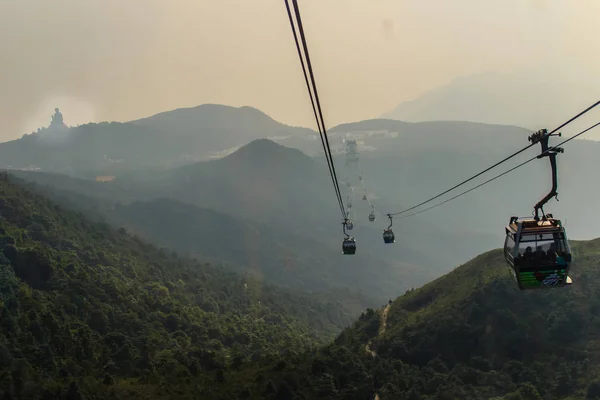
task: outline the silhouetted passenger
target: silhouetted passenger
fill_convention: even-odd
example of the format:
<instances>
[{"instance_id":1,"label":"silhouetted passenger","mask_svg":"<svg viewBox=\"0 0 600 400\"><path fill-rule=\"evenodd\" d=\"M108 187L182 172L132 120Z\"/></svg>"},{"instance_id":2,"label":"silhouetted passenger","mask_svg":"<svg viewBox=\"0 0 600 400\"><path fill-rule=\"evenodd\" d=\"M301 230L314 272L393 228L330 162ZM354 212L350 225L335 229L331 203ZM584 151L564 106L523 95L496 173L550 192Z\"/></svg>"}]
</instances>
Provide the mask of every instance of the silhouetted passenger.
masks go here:
<instances>
[{"instance_id":1,"label":"silhouetted passenger","mask_svg":"<svg viewBox=\"0 0 600 400\"><path fill-rule=\"evenodd\" d=\"M554 243L552 243L547 253L547 259L552 262L556 262L558 254L557 253L556 248L556 244Z\"/></svg>"},{"instance_id":2,"label":"silhouetted passenger","mask_svg":"<svg viewBox=\"0 0 600 400\"><path fill-rule=\"evenodd\" d=\"M546 254L540 245L536 247L535 255L535 259L538 260L543 260L546 258Z\"/></svg>"},{"instance_id":3,"label":"silhouetted passenger","mask_svg":"<svg viewBox=\"0 0 600 400\"><path fill-rule=\"evenodd\" d=\"M524 260L530 260L534 258L534 254L531 246L527 246L529 247L526 247L525 252L523 256Z\"/></svg>"}]
</instances>

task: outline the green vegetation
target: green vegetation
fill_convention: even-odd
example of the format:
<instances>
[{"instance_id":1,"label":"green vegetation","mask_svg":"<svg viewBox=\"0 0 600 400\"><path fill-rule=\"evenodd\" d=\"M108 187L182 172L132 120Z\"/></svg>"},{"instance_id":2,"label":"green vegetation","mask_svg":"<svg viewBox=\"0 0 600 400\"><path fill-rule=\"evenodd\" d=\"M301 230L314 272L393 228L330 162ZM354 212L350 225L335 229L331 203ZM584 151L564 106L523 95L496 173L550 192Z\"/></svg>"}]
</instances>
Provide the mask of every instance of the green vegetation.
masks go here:
<instances>
[{"instance_id":1,"label":"green vegetation","mask_svg":"<svg viewBox=\"0 0 600 400\"><path fill-rule=\"evenodd\" d=\"M481 400L600 399L599 341L596 333L600 327L600 299L597 288L600 283L600 240L572 243L576 261L573 270L573 287L544 291L520 292L509 276L501 252L497 250L483 254L443 277L419 289L409 291L390 305L384 330L381 313L369 309L353 326L348 328L330 345L325 347L316 354L299 357L276 370L263 366L249 378L228 385L222 398L239 398L233 388L239 392L243 387L252 393L251 399L371 399L376 392L382 400ZM374 355L367 351L367 342Z\"/></svg>"},{"instance_id":2,"label":"green vegetation","mask_svg":"<svg viewBox=\"0 0 600 400\"><path fill-rule=\"evenodd\" d=\"M416 400L567 400L600 398L599 346L600 300L597 289L600 284L600 240L572 243L575 261L572 271L574 285L568 288L520 293L510 278L500 250L488 252L419 289L409 291L385 308L385 312L369 309L332 342L324 343L346 322L341 305L282 292L253 279L177 257L107 225L87 222L82 216L62 211L42 197L35 196L9 182L3 174L0 183L0 239L2 246L0 288L0 395L3 399L20 398L110 399L145 398L262 399L272 400L331 399L365 400L377 393L381 399Z\"/></svg>"},{"instance_id":3,"label":"green vegetation","mask_svg":"<svg viewBox=\"0 0 600 400\"><path fill-rule=\"evenodd\" d=\"M315 295L310 298L295 296L248 278L194 261L180 258L172 252L156 248L121 230L117 231L105 224L91 223L79 215L61 210L46 199L32 194L12 183L6 174L0 176L0 360L0 399L79 398L87 393L96 393L94 398L128 398L132 396L177 397L203 386L204 382L222 378L224 369L233 370L247 363L282 356L286 357L308 350L325 341L347 323L339 305L322 303Z\"/></svg>"}]
</instances>

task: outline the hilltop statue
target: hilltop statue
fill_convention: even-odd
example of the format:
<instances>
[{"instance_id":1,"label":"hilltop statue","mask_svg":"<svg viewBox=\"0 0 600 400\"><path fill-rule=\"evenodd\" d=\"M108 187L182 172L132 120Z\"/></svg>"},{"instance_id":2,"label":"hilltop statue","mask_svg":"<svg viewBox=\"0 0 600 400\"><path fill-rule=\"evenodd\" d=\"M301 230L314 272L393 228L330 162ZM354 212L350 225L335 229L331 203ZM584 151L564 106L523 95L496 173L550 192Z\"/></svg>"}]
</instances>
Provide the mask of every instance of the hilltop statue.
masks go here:
<instances>
[{"instance_id":1,"label":"hilltop statue","mask_svg":"<svg viewBox=\"0 0 600 400\"><path fill-rule=\"evenodd\" d=\"M64 123L63 116L59 109L55 108L52 116L51 121L48 127L38 130L38 134L35 136L40 140L48 144L54 143L55 144L60 142L59 140L57 143L57 139L63 140L68 138L69 132L69 127Z\"/></svg>"},{"instance_id":2,"label":"hilltop statue","mask_svg":"<svg viewBox=\"0 0 600 400\"><path fill-rule=\"evenodd\" d=\"M66 127L63 120L63 116L61 112L60 112L58 108L55 108L55 112L53 116L50 124L50 128L58 127L62 128Z\"/></svg>"}]
</instances>

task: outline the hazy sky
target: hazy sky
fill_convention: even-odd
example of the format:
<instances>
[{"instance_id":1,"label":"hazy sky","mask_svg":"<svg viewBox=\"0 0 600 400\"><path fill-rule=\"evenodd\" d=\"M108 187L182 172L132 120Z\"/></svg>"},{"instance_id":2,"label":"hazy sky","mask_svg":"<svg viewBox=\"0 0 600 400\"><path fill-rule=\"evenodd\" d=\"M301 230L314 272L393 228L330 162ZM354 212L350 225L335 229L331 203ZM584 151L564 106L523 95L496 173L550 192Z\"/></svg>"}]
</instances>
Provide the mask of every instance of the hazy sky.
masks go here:
<instances>
[{"instance_id":1,"label":"hazy sky","mask_svg":"<svg viewBox=\"0 0 600 400\"><path fill-rule=\"evenodd\" d=\"M176 108L209 103L255 106L283 123L315 127L283 0L0 0L0 140L12 139L48 123L54 106L62 108L67 125L106 120L125 121ZM600 0L300 0L300 4L327 126L379 116L399 104L461 76L483 71L514 72L525 70L544 71L575 79L600 81L600 36L597 25L600 14ZM583 107L595 96L588 93Z\"/></svg>"}]
</instances>

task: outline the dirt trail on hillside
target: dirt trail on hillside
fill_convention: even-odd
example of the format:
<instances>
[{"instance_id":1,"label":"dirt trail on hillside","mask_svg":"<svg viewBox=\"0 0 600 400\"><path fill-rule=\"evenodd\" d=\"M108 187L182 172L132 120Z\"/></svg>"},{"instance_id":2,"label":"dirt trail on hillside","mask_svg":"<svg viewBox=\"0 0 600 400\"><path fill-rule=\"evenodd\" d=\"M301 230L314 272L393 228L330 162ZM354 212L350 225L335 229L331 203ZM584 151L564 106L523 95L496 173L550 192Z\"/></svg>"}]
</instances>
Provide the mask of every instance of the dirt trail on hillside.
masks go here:
<instances>
[{"instance_id":1,"label":"dirt trail on hillside","mask_svg":"<svg viewBox=\"0 0 600 400\"><path fill-rule=\"evenodd\" d=\"M387 304L384 308L381 316L381 320L379 330L376 338L382 335L385 331L387 324L387 320L390 304ZM365 350L374 358L378 355L371 347L371 343L373 339L372 339L365 345ZM381 400L378 394L376 392L372 400Z\"/></svg>"},{"instance_id":2,"label":"dirt trail on hillside","mask_svg":"<svg viewBox=\"0 0 600 400\"><path fill-rule=\"evenodd\" d=\"M387 324L387 318L390 306L390 304L389 304L384 307L384 308L382 313L380 325L379 329L378 334L375 338L376 338L382 335L385 331ZM365 347L366 351L372 355L372 357L376 357L377 353L373 350L371 348L371 343L373 339L371 339L366 345Z\"/></svg>"}]
</instances>

